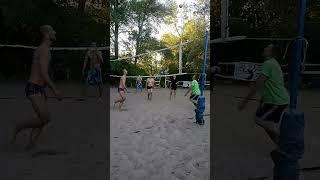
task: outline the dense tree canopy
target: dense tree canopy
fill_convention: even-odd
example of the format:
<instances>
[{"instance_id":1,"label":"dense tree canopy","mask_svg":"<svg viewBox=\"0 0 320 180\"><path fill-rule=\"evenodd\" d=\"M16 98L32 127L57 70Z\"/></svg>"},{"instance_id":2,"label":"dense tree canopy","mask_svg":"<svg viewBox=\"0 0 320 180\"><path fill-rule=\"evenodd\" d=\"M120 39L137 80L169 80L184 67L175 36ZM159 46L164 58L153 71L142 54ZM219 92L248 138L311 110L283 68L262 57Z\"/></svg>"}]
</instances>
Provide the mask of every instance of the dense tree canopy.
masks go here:
<instances>
[{"instance_id":1,"label":"dense tree canopy","mask_svg":"<svg viewBox=\"0 0 320 180\"><path fill-rule=\"evenodd\" d=\"M297 33L297 19L298 9L296 0L283 0L279 1L273 0L229 0L229 18L230 36L244 35L250 37L271 37L294 38ZM319 63L317 59L319 59L320 55L316 49L316 48L320 41L319 31L320 27L320 1L307 1L307 13L305 17L305 35L309 42L308 54L307 55L307 62L315 63ZM232 61L236 58L250 61L253 59L260 60L261 56L262 46L271 41L246 41L244 42L236 42L225 44L217 44L221 50L227 50L225 51L216 51L216 53L225 55L225 59L220 56L220 59ZM210 11L211 17L211 28L214 30L211 35L211 39L220 37L220 16L219 18L220 8L219 1L211 1ZM288 41L281 41L273 40L274 43L281 45L283 54ZM251 51L251 54L246 53L241 55L237 52L248 52ZM230 57L230 51L233 51L234 57ZM215 25L212 24L214 21Z\"/></svg>"},{"instance_id":2,"label":"dense tree canopy","mask_svg":"<svg viewBox=\"0 0 320 180\"><path fill-rule=\"evenodd\" d=\"M106 27L107 21L107 5L105 1L101 0L88 0L84 1L68 0L59 0L55 1L51 0L2 0L0 8L0 43L5 44L17 44L35 46L39 45L39 26L46 24L51 24L57 33L57 40L53 46L70 46L74 47L81 46L88 46L93 40L102 46L106 45L107 38L106 34L108 27ZM0 68L0 73L8 78L14 75L24 77L28 72L29 65L32 57L32 49L14 48L0 48L1 63ZM75 51L71 52L63 51L55 51L53 54L53 61L52 70L56 72L56 67L60 66L64 72L68 69L71 69L73 75L79 79L81 74L78 69L81 65L85 52L81 51ZM103 55L106 56L106 51Z\"/></svg>"},{"instance_id":3,"label":"dense tree canopy","mask_svg":"<svg viewBox=\"0 0 320 180\"><path fill-rule=\"evenodd\" d=\"M203 20L199 19L194 19L187 22L184 27L181 36L183 42L189 41L189 43L183 46L183 71L192 73L195 72L200 72L202 66L203 60L203 53L205 42L205 35L206 27L205 29L206 24ZM170 73L178 73L178 61L179 55L178 48L174 49L165 51L162 52L163 58L162 65L164 69L168 69ZM164 46L168 47L176 45L180 43L180 37L173 34L168 33L162 37L161 42Z\"/></svg>"}]
</instances>

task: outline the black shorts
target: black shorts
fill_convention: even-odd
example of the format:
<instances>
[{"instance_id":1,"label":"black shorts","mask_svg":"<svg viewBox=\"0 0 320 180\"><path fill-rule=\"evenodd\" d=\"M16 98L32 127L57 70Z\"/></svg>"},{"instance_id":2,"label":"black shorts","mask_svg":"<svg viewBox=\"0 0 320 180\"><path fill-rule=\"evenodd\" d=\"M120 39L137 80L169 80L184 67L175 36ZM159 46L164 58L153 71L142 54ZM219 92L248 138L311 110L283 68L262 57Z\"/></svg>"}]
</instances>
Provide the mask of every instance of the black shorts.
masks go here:
<instances>
[{"instance_id":1,"label":"black shorts","mask_svg":"<svg viewBox=\"0 0 320 180\"><path fill-rule=\"evenodd\" d=\"M151 86L147 86L147 89L152 89L154 87Z\"/></svg>"},{"instance_id":2,"label":"black shorts","mask_svg":"<svg viewBox=\"0 0 320 180\"><path fill-rule=\"evenodd\" d=\"M177 88L177 86L171 86L171 90L176 90Z\"/></svg>"},{"instance_id":3,"label":"black shorts","mask_svg":"<svg viewBox=\"0 0 320 180\"><path fill-rule=\"evenodd\" d=\"M197 95L191 94L190 99L193 100L197 100L199 96L200 95Z\"/></svg>"},{"instance_id":4,"label":"black shorts","mask_svg":"<svg viewBox=\"0 0 320 180\"><path fill-rule=\"evenodd\" d=\"M30 82L28 82L25 88L25 93L27 98L28 97L35 95L42 95L46 97L47 97L46 95L45 86L43 86Z\"/></svg>"},{"instance_id":5,"label":"black shorts","mask_svg":"<svg viewBox=\"0 0 320 180\"><path fill-rule=\"evenodd\" d=\"M261 120L267 121L271 121L275 123L279 123L282 117L282 116L286 109L288 105L277 105L265 103L261 103L256 112L256 117L257 117Z\"/></svg>"},{"instance_id":6,"label":"black shorts","mask_svg":"<svg viewBox=\"0 0 320 180\"><path fill-rule=\"evenodd\" d=\"M126 91L122 88L118 88L118 92L120 93L122 91Z\"/></svg>"}]
</instances>

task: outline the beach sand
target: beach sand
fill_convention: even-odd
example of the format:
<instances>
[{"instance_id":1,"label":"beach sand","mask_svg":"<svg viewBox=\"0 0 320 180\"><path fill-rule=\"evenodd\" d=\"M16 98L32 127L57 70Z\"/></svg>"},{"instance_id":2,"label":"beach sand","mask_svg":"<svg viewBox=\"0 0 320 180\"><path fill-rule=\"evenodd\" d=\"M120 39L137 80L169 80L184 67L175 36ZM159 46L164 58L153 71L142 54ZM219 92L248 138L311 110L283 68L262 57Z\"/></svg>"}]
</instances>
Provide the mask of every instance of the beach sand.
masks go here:
<instances>
[{"instance_id":1,"label":"beach sand","mask_svg":"<svg viewBox=\"0 0 320 180\"><path fill-rule=\"evenodd\" d=\"M15 145L11 146L8 143L14 123L29 118L32 114L30 103L24 96L24 84L0 84L0 107L1 111L0 138L0 157L1 179L8 180L18 180L41 179L54 180L59 179L98 180L107 179L106 174L107 131L107 111L110 110L111 180L169 179L204 180L209 179L209 173L214 179L233 180L239 180L266 176L271 177L273 165L269 152L275 148L265 132L254 124L252 118L259 102L251 101L246 110L240 112L236 109L239 99L233 96L245 96L248 88L232 85L216 85L213 101L209 100L209 92L206 93L206 114L210 113L210 106L214 107L209 116L205 116L205 126L194 125L194 118L193 106L184 95L185 90L179 90L176 99L169 101L169 91L165 89L155 89L154 98L151 102L146 100L146 93L139 94L129 93L124 107L127 111L120 112L111 108L107 109L106 103L113 105L113 99L117 97L116 89L112 88L110 94L110 102L98 103L95 98L91 98L84 102L67 99L60 102L54 99L49 99L49 106L52 113L52 122L40 137L38 147L33 152L25 152L23 148L27 138L28 132L20 134ZM299 97L299 109L305 113L305 153L301 163L301 167L309 167L320 166L319 154L320 148L320 120L320 106L319 102L320 96L319 90L303 90ZM214 160L213 167L215 172L209 172L209 146L210 116L213 127L213 152ZM60 85L61 89L65 96L81 96L77 93L82 87L78 85ZM318 180L320 176L320 171L302 172L300 180ZM16 96L12 99L1 99L1 97L10 97ZM39 152L36 157L31 157L34 152ZM92 88L90 95L96 93ZM57 155L49 155L53 151ZM40 151L46 151L43 156Z\"/></svg>"},{"instance_id":2,"label":"beach sand","mask_svg":"<svg viewBox=\"0 0 320 180\"><path fill-rule=\"evenodd\" d=\"M187 90L178 88L176 98L169 101L169 89L155 89L153 95L152 101L148 101L145 91L136 93L134 89L130 89L131 93L127 93L127 100L123 107L126 111L120 111L112 108L114 100L118 96L116 88L109 91L111 95L110 102L111 110L110 115L111 127L111 180L124 180L128 179L135 180L175 180L179 179L192 180L209 180L210 171L209 166L209 156L210 116L205 116L205 125L201 126L194 123L195 119L194 106L184 95ZM210 96L209 91L206 91L206 106L205 115L210 113Z\"/></svg>"},{"instance_id":3,"label":"beach sand","mask_svg":"<svg viewBox=\"0 0 320 180\"><path fill-rule=\"evenodd\" d=\"M253 121L253 117L259 102L254 101L250 101L246 109L240 112L237 109L237 105L240 99L233 96L240 96L244 97L248 92L248 88L241 86L231 85L219 85L215 87L214 100L210 103L214 108L212 124L213 126L213 144L210 145L213 147L214 164L213 162L214 170L212 174L214 179L233 180L241 180L256 177L272 177L272 173L273 163L270 157L270 153L275 147L263 129L255 125ZM302 168L316 166L320 166L320 161L318 152L320 152L320 102L319 104L320 94L318 89L316 90L304 90L299 93L299 100L298 109L305 113L305 153L303 158L300 162ZM303 172L299 180L316 180L320 179L320 170L311 172Z\"/></svg>"},{"instance_id":4,"label":"beach sand","mask_svg":"<svg viewBox=\"0 0 320 180\"><path fill-rule=\"evenodd\" d=\"M36 180L40 179L45 180L107 180L106 168L107 164L106 160L107 154L107 140L106 136L107 128L107 108L92 97L86 101L76 101L73 99L66 99L60 102L55 99L49 99L48 103L51 113L52 119L52 123L44 129L43 134L39 137L38 146L33 150L29 152L24 152L24 147L27 142L29 133L28 131L22 132L17 138L15 145L9 145L9 142L14 124L26 120L32 116L32 110L30 102L25 98L24 91L24 84L0 84L0 98L16 96L14 99L0 99L0 106L1 119L0 130L0 154L1 180ZM65 96L80 96L79 91L81 85L75 85L57 84ZM89 93L94 95L95 89L89 89Z\"/></svg>"}]
</instances>

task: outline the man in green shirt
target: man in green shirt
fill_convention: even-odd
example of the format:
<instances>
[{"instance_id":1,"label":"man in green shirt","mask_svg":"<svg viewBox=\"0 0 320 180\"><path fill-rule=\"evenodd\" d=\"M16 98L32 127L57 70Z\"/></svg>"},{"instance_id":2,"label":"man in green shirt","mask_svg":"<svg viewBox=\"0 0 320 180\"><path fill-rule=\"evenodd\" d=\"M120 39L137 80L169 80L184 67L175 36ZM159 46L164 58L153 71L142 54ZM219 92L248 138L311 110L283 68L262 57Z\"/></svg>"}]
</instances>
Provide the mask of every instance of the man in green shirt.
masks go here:
<instances>
[{"instance_id":1,"label":"man in green shirt","mask_svg":"<svg viewBox=\"0 0 320 180\"><path fill-rule=\"evenodd\" d=\"M197 79L195 74L193 77L193 80L191 86L186 93L185 96L187 96L191 90L190 102L191 101L197 108L197 101L200 94L200 90L199 85L196 79Z\"/></svg>"},{"instance_id":2,"label":"man in green shirt","mask_svg":"<svg viewBox=\"0 0 320 180\"><path fill-rule=\"evenodd\" d=\"M265 48L263 53L264 61L262 65L260 74L258 78L254 87L252 87L249 93L243 102L241 102L238 108L239 110L243 110L250 99L255 95L257 91L261 94L261 103L256 112L255 120L256 124L264 128L267 133L276 145L279 141L279 131L276 125L280 122L283 114L289 103L289 95L286 88L285 89L283 74L280 64L275 59L279 48L272 44L270 44Z\"/></svg>"}]
</instances>

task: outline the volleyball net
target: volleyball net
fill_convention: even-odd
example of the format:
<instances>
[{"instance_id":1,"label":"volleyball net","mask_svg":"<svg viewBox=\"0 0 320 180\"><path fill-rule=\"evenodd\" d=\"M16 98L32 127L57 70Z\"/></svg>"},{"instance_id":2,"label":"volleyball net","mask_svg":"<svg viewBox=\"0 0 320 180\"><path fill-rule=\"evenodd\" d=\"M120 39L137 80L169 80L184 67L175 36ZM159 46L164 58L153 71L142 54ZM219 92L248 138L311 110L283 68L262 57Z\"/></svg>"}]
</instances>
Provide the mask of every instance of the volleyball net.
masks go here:
<instances>
[{"instance_id":1,"label":"volleyball net","mask_svg":"<svg viewBox=\"0 0 320 180\"><path fill-rule=\"evenodd\" d=\"M281 66L286 80L287 82L289 71L289 64L294 59L293 55L295 43L298 38L257 38L241 36L237 36L239 37L227 39L224 42L223 39L216 39L215 41L211 41L214 47L214 53L213 57L216 66L218 66L220 71L215 74L215 78L219 80L225 81L252 82L256 80L259 75L261 66L263 62L262 51L268 44L272 43L278 46L280 50L278 53L277 59ZM302 84L309 84L311 83L319 85L320 75L320 64L311 63L315 57L309 56L308 52L314 51L314 46L305 39L301 39L304 41L304 51L303 58L301 61L301 66Z\"/></svg>"},{"instance_id":2,"label":"volleyball net","mask_svg":"<svg viewBox=\"0 0 320 180\"><path fill-rule=\"evenodd\" d=\"M63 95L63 99L74 99L86 97L92 98L96 98L96 89L88 86L87 78L88 72L90 68L90 64L88 62L84 74L82 70L88 50L94 47L51 47L51 60L49 66L49 75ZM24 99L25 95L23 89L30 76L31 66L33 59L34 51L36 47L20 45L0 45L0 87L1 91L0 95L0 99ZM107 74L109 67L109 62L107 61L109 57L109 47L97 47L97 50L101 52L104 62L101 66L102 74L102 81L105 85L108 79ZM47 92L49 98L54 96L50 90Z\"/></svg>"},{"instance_id":3,"label":"volleyball net","mask_svg":"<svg viewBox=\"0 0 320 180\"><path fill-rule=\"evenodd\" d=\"M134 55L130 53L117 58L113 57L110 61L111 70L110 81L111 86L117 86L119 83L119 79L122 75L123 69L126 69L128 73L127 77L128 87L135 87L136 81L139 75L143 80L145 84L146 79L151 77L155 79L157 87L166 87L170 83L170 79L175 75L179 83L186 84L191 83L193 74L199 76L202 71L203 57L203 50L201 48L204 44L204 38L196 42L194 41L187 41L172 45L162 45L162 48L158 48L158 49ZM210 75L208 74L210 67L209 63L207 63L207 80ZM199 49L195 50L190 47L195 47L195 43L199 48ZM193 43L193 45L189 46L189 43Z\"/></svg>"},{"instance_id":4,"label":"volleyball net","mask_svg":"<svg viewBox=\"0 0 320 180\"><path fill-rule=\"evenodd\" d=\"M199 83L202 75L201 73L178 73L176 74L167 74L150 76L126 76L127 78L127 86L135 89L138 77L142 78L142 87L145 88L146 80L149 78L153 78L155 81L155 86L158 88L169 88L171 84L171 79L175 76L177 83L178 87L185 88L191 87L191 83L193 79L193 76L196 75L196 78ZM115 86L119 84L119 81L121 76L119 75L110 75L110 78L117 83ZM207 87L211 86L209 80L207 80L205 85Z\"/></svg>"},{"instance_id":5,"label":"volleyball net","mask_svg":"<svg viewBox=\"0 0 320 180\"><path fill-rule=\"evenodd\" d=\"M49 69L50 77L55 81L77 82L81 83L85 78L82 73L83 64L86 56L87 51L93 47L51 47L51 59ZM1 60L0 71L0 79L2 82L9 81L24 81L28 79L30 74L30 69L34 51L36 47L32 46L16 45L10 45L0 44L0 56ZM109 56L108 51L110 47L97 47L97 50L101 52L104 59ZM102 72L107 72L108 62L101 64ZM106 80L106 75L103 75L103 79ZM89 68L89 63L86 67Z\"/></svg>"}]
</instances>

